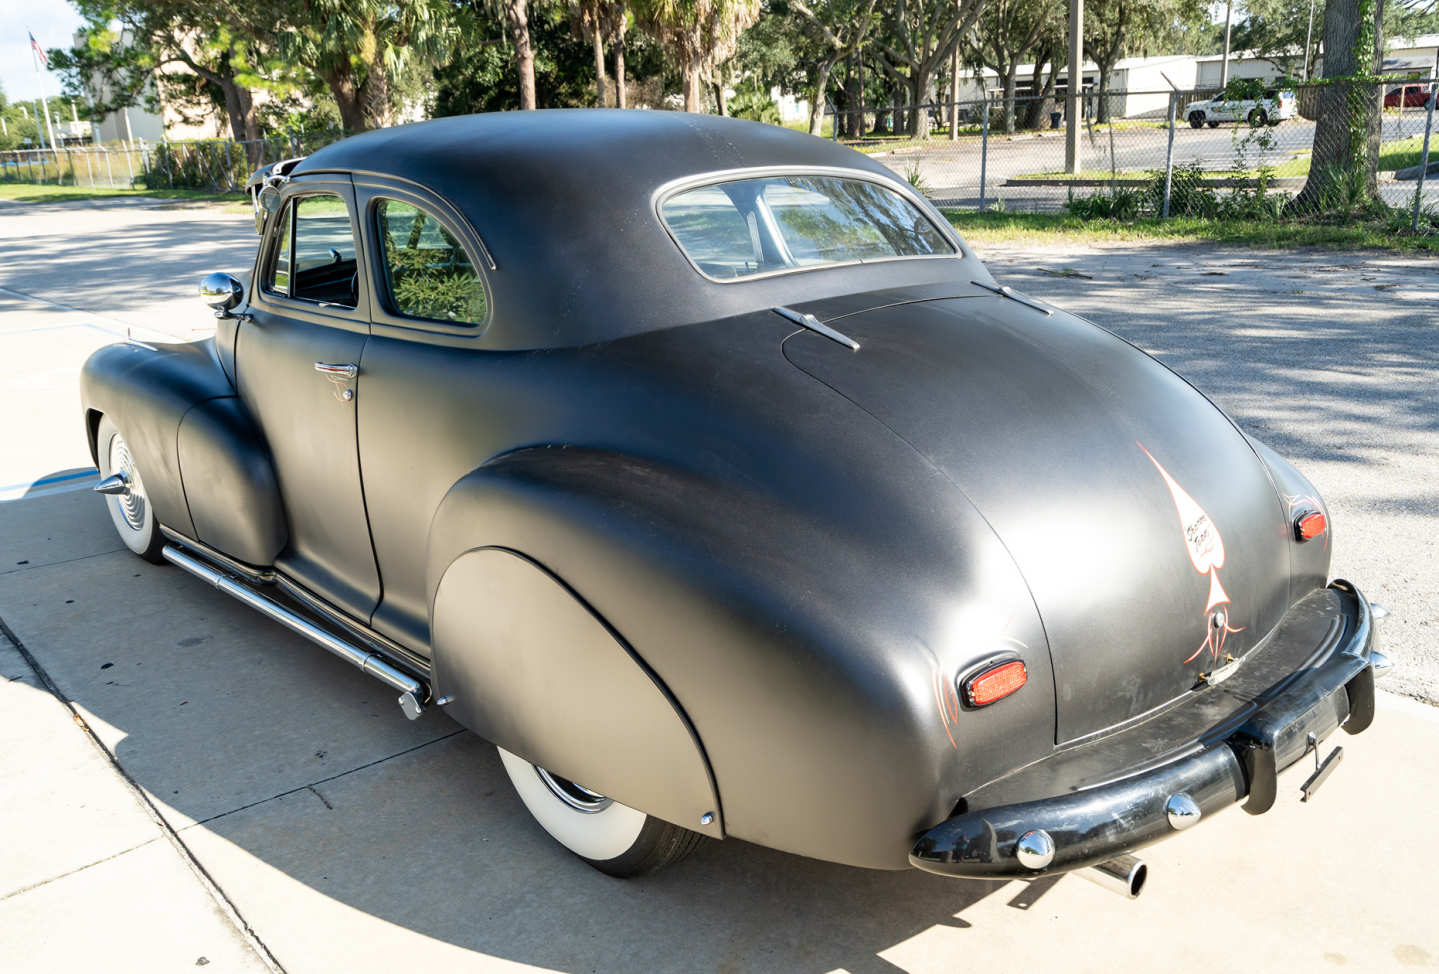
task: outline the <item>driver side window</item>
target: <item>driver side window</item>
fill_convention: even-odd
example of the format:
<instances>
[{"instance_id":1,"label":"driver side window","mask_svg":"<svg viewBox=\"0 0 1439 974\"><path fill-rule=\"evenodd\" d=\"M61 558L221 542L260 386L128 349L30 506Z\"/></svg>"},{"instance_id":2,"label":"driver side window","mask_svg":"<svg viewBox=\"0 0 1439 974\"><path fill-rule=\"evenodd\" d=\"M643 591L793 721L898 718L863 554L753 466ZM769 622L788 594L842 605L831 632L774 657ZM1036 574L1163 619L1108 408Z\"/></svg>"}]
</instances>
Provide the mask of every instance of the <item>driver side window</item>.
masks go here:
<instances>
[{"instance_id":1,"label":"driver side window","mask_svg":"<svg viewBox=\"0 0 1439 974\"><path fill-rule=\"evenodd\" d=\"M333 307L353 308L357 305L358 273L354 233L347 204L335 194L315 194L298 197L287 204L278 228L279 241L265 281L265 289L272 293Z\"/></svg>"}]
</instances>

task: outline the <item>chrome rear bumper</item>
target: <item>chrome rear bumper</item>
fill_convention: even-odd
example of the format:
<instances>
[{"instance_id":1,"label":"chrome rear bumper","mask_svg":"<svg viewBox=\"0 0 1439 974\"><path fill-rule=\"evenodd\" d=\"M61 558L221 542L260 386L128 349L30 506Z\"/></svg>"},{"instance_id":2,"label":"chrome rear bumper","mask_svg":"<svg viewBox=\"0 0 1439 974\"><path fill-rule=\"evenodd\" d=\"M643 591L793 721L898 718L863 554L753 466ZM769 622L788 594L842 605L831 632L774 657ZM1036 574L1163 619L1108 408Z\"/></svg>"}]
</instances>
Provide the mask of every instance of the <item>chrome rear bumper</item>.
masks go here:
<instances>
[{"instance_id":1,"label":"chrome rear bumper","mask_svg":"<svg viewBox=\"0 0 1439 974\"><path fill-rule=\"evenodd\" d=\"M1305 662L1264 688L1253 687L1252 699L1192 741L1170 753L1174 759L1147 763L1129 772L1118 770L1100 783L1045 797L967 809L921 834L908 859L917 868L944 875L985 879L1032 878L1102 863L1186 829L1224 807L1243 800L1245 810L1255 815L1270 809L1276 800L1278 775L1311 752L1339 726L1353 735L1367 729L1375 710L1374 669L1388 662L1377 652L1373 617L1366 600L1351 583L1336 580L1323 595L1327 604L1338 603L1337 621L1330 619L1331 633L1319 647L1279 646ZM1061 751L1052 758L1061 774L1067 756ZM1276 631L1277 639L1299 637ZM1240 704L1231 686L1225 692Z\"/></svg>"}]
</instances>

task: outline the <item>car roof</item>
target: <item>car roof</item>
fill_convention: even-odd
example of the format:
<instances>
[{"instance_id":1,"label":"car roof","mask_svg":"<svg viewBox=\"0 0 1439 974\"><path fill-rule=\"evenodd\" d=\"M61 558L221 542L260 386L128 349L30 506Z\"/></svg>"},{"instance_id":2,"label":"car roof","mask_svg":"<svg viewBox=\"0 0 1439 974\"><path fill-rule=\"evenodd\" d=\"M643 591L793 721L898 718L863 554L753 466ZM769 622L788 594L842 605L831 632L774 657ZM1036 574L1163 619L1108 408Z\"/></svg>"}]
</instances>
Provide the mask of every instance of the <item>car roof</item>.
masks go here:
<instances>
[{"instance_id":1,"label":"car roof","mask_svg":"<svg viewBox=\"0 0 1439 974\"><path fill-rule=\"evenodd\" d=\"M373 131L337 142L308 156L294 169L293 178L328 172L372 174L409 180L442 196L468 218L497 264L490 276L496 314L487 345L513 348L581 344L657 328L746 313L784 303L932 279L942 271L916 266L931 262L891 262L887 273L872 266L805 271L760 281L716 284L699 275L672 240L655 212L655 191L669 183L691 177L758 168L801 170L849 169L907 191L907 185L886 168L848 147L777 126L730 118L668 111L569 109L458 116ZM950 233L947 222L927 206L932 218Z\"/></svg>"}]
</instances>

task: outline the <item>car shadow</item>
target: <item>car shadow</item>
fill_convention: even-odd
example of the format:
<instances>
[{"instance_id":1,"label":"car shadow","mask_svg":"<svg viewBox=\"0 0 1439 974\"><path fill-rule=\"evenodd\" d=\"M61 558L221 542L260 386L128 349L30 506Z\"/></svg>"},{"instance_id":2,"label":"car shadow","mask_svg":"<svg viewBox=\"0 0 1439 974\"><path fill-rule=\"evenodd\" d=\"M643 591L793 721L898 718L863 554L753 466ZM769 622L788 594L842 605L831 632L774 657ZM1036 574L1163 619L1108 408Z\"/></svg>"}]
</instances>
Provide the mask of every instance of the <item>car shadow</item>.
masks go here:
<instances>
[{"instance_id":1,"label":"car shadow","mask_svg":"<svg viewBox=\"0 0 1439 974\"><path fill-rule=\"evenodd\" d=\"M517 798L493 748L435 711L407 723L386 688L212 588L169 566L151 565L118 548L102 502L85 490L0 505L0 540L22 565L0 565L0 618L15 635L283 963L286 945L338 905L454 947L551 969L894 971L880 954L935 926L961 931L971 925L959 916L1006 884L953 881L911 870L869 871L805 859L736 840L708 841L687 861L640 880L620 881L600 874L563 851L535 824ZM1048 886L1025 886L1009 905L1026 910ZM401 938L345 917L358 937Z\"/></svg>"}]
</instances>

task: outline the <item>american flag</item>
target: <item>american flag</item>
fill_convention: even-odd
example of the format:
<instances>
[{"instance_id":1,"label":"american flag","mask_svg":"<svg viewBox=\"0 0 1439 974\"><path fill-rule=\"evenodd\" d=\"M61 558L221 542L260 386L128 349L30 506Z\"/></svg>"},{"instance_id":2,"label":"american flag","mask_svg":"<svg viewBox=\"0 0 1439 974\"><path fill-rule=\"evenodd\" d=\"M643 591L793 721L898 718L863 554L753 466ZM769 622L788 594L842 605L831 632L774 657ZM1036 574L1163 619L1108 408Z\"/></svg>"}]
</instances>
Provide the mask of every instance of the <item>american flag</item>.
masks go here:
<instances>
[{"instance_id":1,"label":"american flag","mask_svg":"<svg viewBox=\"0 0 1439 974\"><path fill-rule=\"evenodd\" d=\"M45 53L32 33L27 31L33 52L38 59L40 64L48 70L48 59Z\"/></svg>"}]
</instances>

